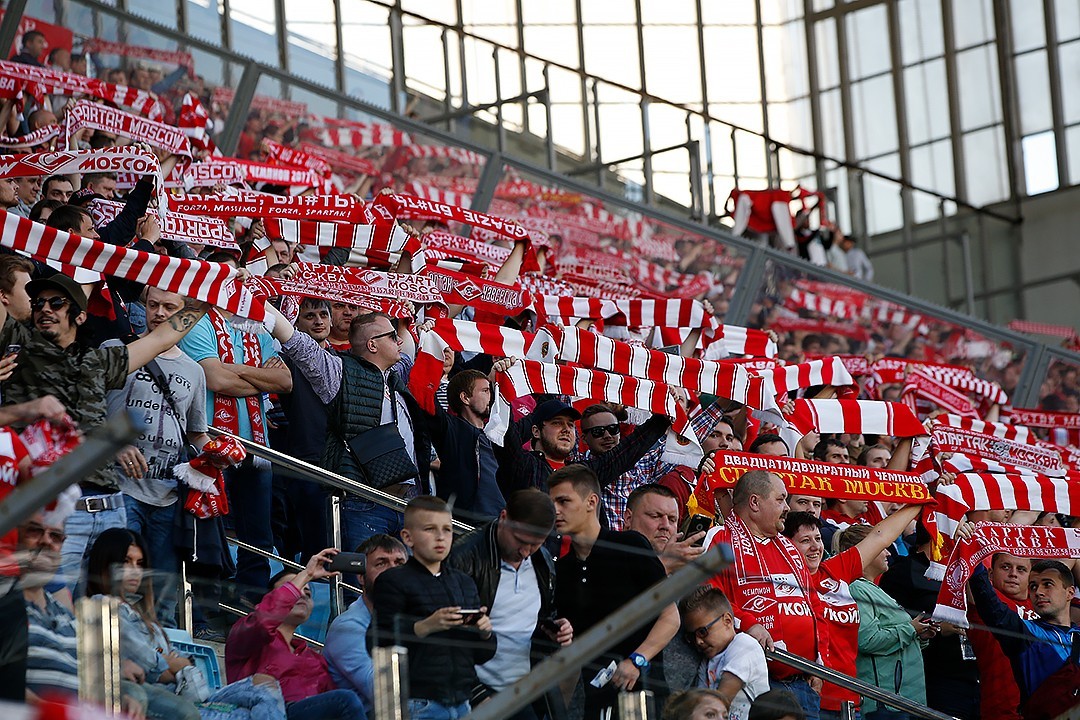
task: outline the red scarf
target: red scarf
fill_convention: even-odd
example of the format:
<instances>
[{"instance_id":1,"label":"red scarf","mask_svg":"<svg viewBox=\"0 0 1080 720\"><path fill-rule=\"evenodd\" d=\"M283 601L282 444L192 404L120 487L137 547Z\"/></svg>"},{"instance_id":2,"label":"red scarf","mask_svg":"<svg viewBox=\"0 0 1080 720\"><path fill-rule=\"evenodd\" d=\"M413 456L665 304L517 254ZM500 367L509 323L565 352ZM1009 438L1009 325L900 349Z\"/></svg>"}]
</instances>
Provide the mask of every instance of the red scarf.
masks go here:
<instances>
[{"instance_id":1,"label":"red scarf","mask_svg":"<svg viewBox=\"0 0 1080 720\"><path fill-rule=\"evenodd\" d=\"M234 435L239 435L239 402L243 400L250 423L253 442L262 445L267 445L261 402L261 395L253 395L242 399L229 396L222 393L214 393L213 425ZM217 341L219 360L225 364L237 363L231 334L226 320L215 308L207 314L214 329ZM243 333L244 366L259 367L261 363L261 347L256 333Z\"/></svg>"},{"instance_id":2,"label":"red scarf","mask_svg":"<svg viewBox=\"0 0 1080 720\"><path fill-rule=\"evenodd\" d=\"M1022 526L984 522L977 522L973 538L958 540L949 559L933 615L935 620L950 622L964 628L969 627L965 591L965 587L974 570L988 558L1001 551L1019 557L1046 559L1080 558L1080 529L1039 526Z\"/></svg>"},{"instance_id":3,"label":"red scarf","mask_svg":"<svg viewBox=\"0 0 1080 720\"><path fill-rule=\"evenodd\" d=\"M725 526L730 533L734 561L733 566L740 584L746 585L748 594L765 594L775 597L775 588L772 581L776 571L767 568L761 558L757 540L738 516L732 511L725 520ZM785 559L793 574L799 581L800 586L806 591L811 587L809 573L802 556L794 544L781 534L772 539L784 552ZM750 593L751 588L756 585L772 588L768 593Z\"/></svg>"},{"instance_id":4,"label":"red scarf","mask_svg":"<svg viewBox=\"0 0 1080 720\"><path fill-rule=\"evenodd\" d=\"M80 129L89 128L147 143L152 146L166 150L175 155L181 155L191 158L193 154L191 145L185 134L181 129L115 108L85 100L79 100L69 107L66 118L66 132L68 139Z\"/></svg>"},{"instance_id":5,"label":"red scarf","mask_svg":"<svg viewBox=\"0 0 1080 720\"><path fill-rule=\"evenodd\" d=\"M328 177L331 173L331 168L328 162L305 152L283 145L267 138L262 139L262 148L267 157L276 162L283 165L309 169L322 176Z\"/></svg>"},{"instance_id":6,"label":"red scarf","mask_svg":"<svg viewBox=\"0 0 1080 720\"><path fill-rule=\"evenodd\" d=\"M814 430L820 433L854 433L887 435L897 437L914 437L927 434L926 430L909 407L902 403L869 400L832 399L808 400L799 398L795 403L795 411L786 417L792 425L804 434Z\"/></svg>"}]
</instances>

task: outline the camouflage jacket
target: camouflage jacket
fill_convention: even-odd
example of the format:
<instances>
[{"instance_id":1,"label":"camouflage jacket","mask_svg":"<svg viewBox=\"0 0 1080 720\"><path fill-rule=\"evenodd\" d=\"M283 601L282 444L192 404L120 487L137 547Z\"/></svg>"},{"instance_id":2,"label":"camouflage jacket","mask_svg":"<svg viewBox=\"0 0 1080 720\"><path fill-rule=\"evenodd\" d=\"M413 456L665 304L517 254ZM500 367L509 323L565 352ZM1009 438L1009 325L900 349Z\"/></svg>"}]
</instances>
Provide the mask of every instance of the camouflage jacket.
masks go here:
<instances>
[{"instance_id":1,"label":"camouflage jacket","mask_svg":"<svg viewBox=\"0 0 1080 720\"><path fill-rule=\"evenodd\" d=\"M64 350L38 333L16 322L9 316L0 331L0 350L13 344L21 345L14 374L2 386L2 404L7 405L27 402L51 393L59 400L85 433L105 422L107 412L107 392L123 387L128 373L128 348L124 346L95 349L75 343ZM114 470L110 465L84 477L80 482L100 486L107 491L118 491Z\"/></svg>"}]
</instances>

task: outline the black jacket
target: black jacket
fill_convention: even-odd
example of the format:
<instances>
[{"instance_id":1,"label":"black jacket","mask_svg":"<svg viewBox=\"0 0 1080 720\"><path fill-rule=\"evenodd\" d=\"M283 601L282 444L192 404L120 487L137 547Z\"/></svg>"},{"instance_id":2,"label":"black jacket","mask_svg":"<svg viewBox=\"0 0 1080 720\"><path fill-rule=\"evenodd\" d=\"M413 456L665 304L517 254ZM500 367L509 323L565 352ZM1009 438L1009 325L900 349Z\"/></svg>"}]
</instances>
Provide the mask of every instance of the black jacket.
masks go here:
<instances>
[{"instance_id":1,"label":"black jacket","mask_svg":"<svg viewBox=\"0 0 1080 720\"><path fill-rule=\"evenodd\" d=\"M467 522L478 525L488 522L499 514L506 503L496 481L498 463L493 453L493 445L481 428L476 428L460 416L454 415L436 406L434 414L423 414L430 439L441 463L437 473L436 494L442 499L453 502L455 515Z\"/></svg>"},{"instance_id":2,"label":"black jacket","mask_svg":"<svg viewBox=\"0 0 1080 720\"><path fill-rule=\"evenodd\" d=\"M546 490L546 479L554 471L541 452L522 449L531 428L531 415L510 424L501 445L493 448L499 463L498 482L505 498L518 489L534 487ZM620 476L629 471L666 432L671 425L670 419L662 415L655 415L627 435L610 451L573 462L589 466L597 475L602 488L615 482Z\"/></svg>"},{"instance_id":3,"label":"black jacket","mask_svg":"<svg viewBox=\"0 0 1080 720\"><path fill-rule=\"evenodd\" d=\"M402 645L408 649L410 698L431 700L446 705L455 705L467 701L478 681L474 666L485 663L495 655L497 641L494 634L483 640L475 629L467 627L436 633L420 639L414 633L414 624L441 608L455 606L472 609L481 605L475 582L467 575L443 563L439 576L434 575L413 557L405 565L389 569L380 575L372 590L373 616L367 639L368 647Z\"/></svg>"},{"instance_id":4,"label":"black jacket","mask_svg":"<svg viewBox=\"0 0 1080 720\"><path fill-rule=\"evenodd\" d=\"M470 576L477 585L481 606L492 607L499 584L501 571L501 560L496 537L498 521L493 521L455 540L450 556L447 561L448 565ZM553 559L545 547L541 547L531 558L541 595L541 603L538 620L555 619L555 568ZM538 636L534 636L534 644Z\"/></svg>"}]
</instances>

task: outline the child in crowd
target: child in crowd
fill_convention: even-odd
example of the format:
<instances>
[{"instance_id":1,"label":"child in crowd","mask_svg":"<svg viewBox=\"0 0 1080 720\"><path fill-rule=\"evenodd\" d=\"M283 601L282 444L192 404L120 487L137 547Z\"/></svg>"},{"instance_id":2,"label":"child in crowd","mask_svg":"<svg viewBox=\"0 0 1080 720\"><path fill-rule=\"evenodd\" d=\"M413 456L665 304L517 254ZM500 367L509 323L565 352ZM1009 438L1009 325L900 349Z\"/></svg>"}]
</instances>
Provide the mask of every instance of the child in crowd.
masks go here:
<instances>
[{"instance_id":1,"label":"child in crowd","mask_svg":"<svg viewBox=\"0 0 1080 720\"><path fill-rule=\"evenodd\" d=\"M751 705L758 696L770 689L765 655L759 643L748 635L736 633L731 606L723 592L711 586L701 586L680 603L682 625L688 641L705 657L699 670L698 686L717 690L725 699L729 708L728 717L732 720L747 720Z\"/></svg>"}]
</instances>

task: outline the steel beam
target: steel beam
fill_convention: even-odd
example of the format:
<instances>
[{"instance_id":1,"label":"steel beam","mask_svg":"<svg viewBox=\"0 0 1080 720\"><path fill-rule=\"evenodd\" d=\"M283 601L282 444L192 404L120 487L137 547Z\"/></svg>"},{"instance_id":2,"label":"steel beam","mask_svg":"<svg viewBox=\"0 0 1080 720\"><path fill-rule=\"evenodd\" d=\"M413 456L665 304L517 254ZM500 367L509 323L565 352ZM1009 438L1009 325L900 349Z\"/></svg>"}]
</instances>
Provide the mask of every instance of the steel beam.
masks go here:
<instances>
[{"instance_id":1,"label":"steel beam","mask_svg":"<svg viewBox=\"0 0 1080 720\"><path fill-rule=\"evenodd\" d=\"M12 47L17 34L18 27L22 19L27 4L27 0L9 0L5 5L3 18L0 22L0 48L3 48L3 52L7 53L9 49L16 49Z\"/></svg>"},{"instance_id":2,"label":"steel beam","mask_svg":"<svg viewBox=\"0 0 1080 720\"><path fill-rule=\"evenodd\" d=\"M1066 143L1061 65L1058 50L1056 5L1054 0L1043 0L1044 27L1045 31L1052 119L1055 136L1055 146L1058 169L1059 187L1069 186L1069 158Z\"/></svg>"},{"instance_id":3,"label":"steel beam","mask_svg":"<svg viewBox=\"0 0 1080 720\"><path fill-rule=\"evenodd\" d=\"M253 61L248 61L235 90L232 104L222 130L218 137L217 145L224 155L231 156L235 154L240 135L246 122L250 107L255 94L260 74L259 65Z\"/></svg>"}]
</instances>

